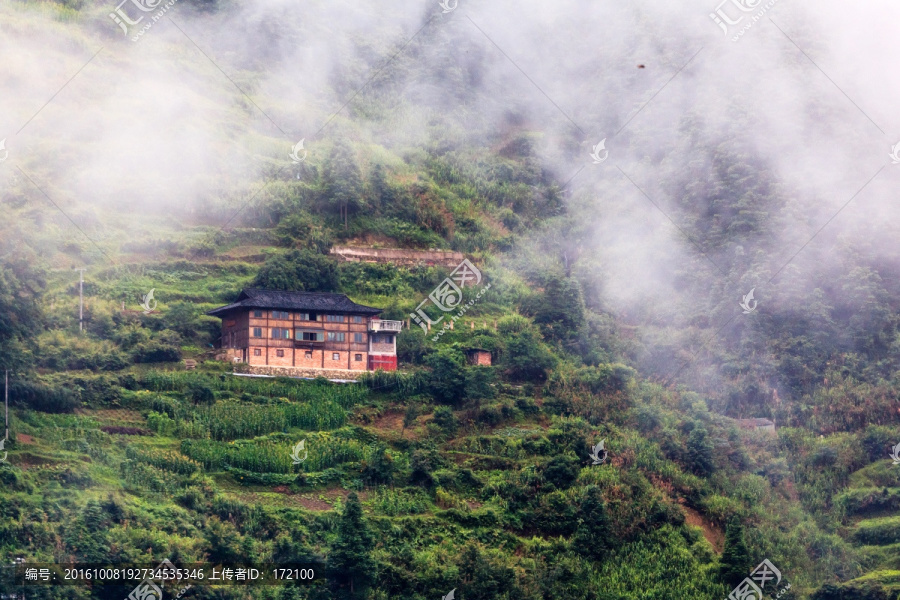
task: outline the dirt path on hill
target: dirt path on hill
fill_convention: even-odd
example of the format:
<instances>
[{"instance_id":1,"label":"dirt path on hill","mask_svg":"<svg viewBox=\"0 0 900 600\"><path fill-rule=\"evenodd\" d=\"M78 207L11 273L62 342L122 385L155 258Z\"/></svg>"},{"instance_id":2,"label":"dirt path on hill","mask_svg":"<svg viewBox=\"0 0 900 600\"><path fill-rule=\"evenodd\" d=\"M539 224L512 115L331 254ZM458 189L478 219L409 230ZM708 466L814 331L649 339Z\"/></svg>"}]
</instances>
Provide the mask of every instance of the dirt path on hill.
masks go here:
<instances>
[{"instance_id":1,"label":"dirt path on hill","mask_svg":"<svg viewBox=\"0 0 900 600\"><path fill-rule=\"evenodd\" d=\"M699 527L702 531L704 537L713 547L716 552L721 554L724 548L724 533L714 526L697 511L689 507L682 505L681 507L685 514L685 519L688 524Z\"/></svg>"}]
</instances>

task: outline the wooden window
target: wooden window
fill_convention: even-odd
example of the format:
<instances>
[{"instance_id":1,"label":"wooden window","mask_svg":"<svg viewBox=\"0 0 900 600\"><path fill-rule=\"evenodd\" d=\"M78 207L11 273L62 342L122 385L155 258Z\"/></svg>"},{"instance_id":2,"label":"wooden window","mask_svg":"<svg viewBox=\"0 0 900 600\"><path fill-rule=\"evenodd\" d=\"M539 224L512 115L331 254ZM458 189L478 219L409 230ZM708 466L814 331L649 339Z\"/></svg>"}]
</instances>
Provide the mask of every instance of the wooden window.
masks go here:
<instances>
[{"instance_id":1,"label":"wooden window","mask_svg":"<svg viewBox=\"0 0 900 600\"><path fill-rule=\"evenodd\" d=\"M363 343L364 341L364 334L362 333L354 333L354 342L359 343Z\"/></svg>"},{"instance_id":2,"label":"wooden window","mask_svg":"<svg viewBox=\"0 0 900 600\"><path fill-rule=\"evenodd\" d=\"M302 313L299 313L299 318L300 320L309 321L315 321L319 320L317 317L316 313L306 312Z\"/></svg>"},{"instance_id":3,"label":"wooden window","mask_svg":"<svg viewBox=\"0 0 900 600\"><path fill-rule=\"evenodd\" d=\"M254 310L253 312L253 316L256 318L260 318L264 315L263 314L262 310Z\"/></svg>"},{"instance_id":4,"label":"wooden window","mask_svg":"<svg viewBox=\"0 0 900 600\"><path fill-rule=\"evenodd\" d=\"M272 319L290 320L291 316L289 312L283 311L273 311L273 314Z\"/></svg>"},{"instance_id":5,"label":"wooden window","mask_svg":"<svg viewBox=\"0 0 900 600\"><path fill-rule=\"evenodd\" d=\"M311 351L306 351L304 357L304 358L309 359L310 359L314 356L313 355Z\"/></svg>"},{"instance_id":6,"label":"wooden window","mask_svg":"<svg viewBox=\"0 0 900 600\"><path fill-rule=\"evenodd\" d=\"M332 355L332 359L336 361L339 360L340 360L340 354L338 353L333 353Z\"/></svg>"},{"instance_id":7,"label":"wooden window","mask_svg":"<svg viewBox=\"0 0 900 600\"><path fill-rule=\"evenodd\" d=\"M280 358L284 357L284 350L280 349L279 349L277 350L276 351L276 356Z\"/></svg>"},{"instance_id":8,"label":"wooden window","mask_svg":"<svg viewBox=\"0 0 900 600\"><path fill-rule=\"evenodd\" d=\"M291 329L287 328L272 328L272 339L291 339Z\"/></svg>"},{"instance_id":9,"label":"wooden window","mask_svg":"<svg viewBox=\"0 0 900 600\"><path fill-rule=\"evenodd\" d=\"M297 329L295 338L300 341L324 341L324 331L317 331Z\"/></svg>"},{"instance_id":10,"label":"wooden window","mask_svg":"<svg viewBox=\"0 0 900 600\"><path fill-rule=\"evenodd\" d=\"M327 332L327 337L328 341L345 342L345 333L341 332Z\"/></svg>"},{"instance_id":11,"label":"wooden window","mask_svg":"<svg viewBox=\"0 0 900 600\"><path fill-rule=\"evenodd\" d=\"M262 337L262 328L255 327L257 328L253 328L253 336L256 337Z\"/></svg>"},{"instance_id":12,"label":"wooden window","mask_svg":"<svg viewBox=\"0 0 900 600\"><path fill-rule=\"evenodd\" d=\"M354 315L352 318L352 322L355 323L363 323L363 317L358 315Z\"/></svg>"},{"instance_id":13,"label":"wooden window","mask_svg":"<svg viewBox=\"0 0 900 600\"><path fill-rule=\"evenodd\" d=\"M357 353L356 355L355 353L355 361L362 361L362 354Z\"/></svg>"},{"instance_id":14,"label":"wooden window","mask_svg":"<svg viewBox=\"0 0 900 600\"><path fill-rule=\"evenodd\" d=\"M344 315L327 315L327 321L330 322L336 322L341 323L345 322L345 320Z\"/></svg>"},{"instance_id":15,"label":"wooden window","mask_svg":"<svg viewBox=\"0 0 900 600\"><path fill-rule=\"evenodd\" d=\"M261 349L257 349L259 348L255 349L254 350L254 356L261 356Z\"/></svg>"}]
</instances>

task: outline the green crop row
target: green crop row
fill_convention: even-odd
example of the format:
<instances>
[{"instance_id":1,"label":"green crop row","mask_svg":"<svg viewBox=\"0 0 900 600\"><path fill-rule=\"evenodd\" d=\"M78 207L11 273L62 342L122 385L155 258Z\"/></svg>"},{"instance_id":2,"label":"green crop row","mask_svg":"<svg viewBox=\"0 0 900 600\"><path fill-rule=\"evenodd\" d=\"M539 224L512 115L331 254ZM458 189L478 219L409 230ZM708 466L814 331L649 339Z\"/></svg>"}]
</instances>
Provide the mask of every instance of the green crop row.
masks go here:
<instances>
[{"instance_id":1,"label":"green crop row","mask_svg":"<svg viewBox=\"0 0 900 600\"><path fill-rule=\"evenodd\" d=\"M295 427L313 431L337 429L346 423L346 412L339 404L329 401L317 401L308 403L285 403L269 405L258 405L233 402L223 402L210 407L177 407L174 415L152 412L148 416L148 426L158 434L186 438L210 438L216 440L230 440L254 437Z\"/></svg>"},{"instance_id":2,"label":"green crop row","mask_svg":"<svg viewBox=\"0 0 900 600\"><path fill-rule=\"evenodd\" d=\"M126 458L137 463L142 463L149 464L157 468L177 473L183 475L190 475L200 471L200 464L176 452L147 449L139 449L132 446L126 448Z\"/></svg>"},{"instance_id":3,"label":"green crop row","mask_svg":"<svg viewBox=\"0 0 900 600\"><path fill-rule=\"evenodd\" d=\"M305 448L296 452L299 461L296 465L293 457L296 445L286 442L267 441L230 443L212 440L184 440L181 445L182 453L201 464L208 470L237 469L259 473L273 473L288 474L302 471L314 472L349 462L361 461L366 455L366 448L359 440L316 435L309 438L305 443Z\"/></svg>"}]
</instances>

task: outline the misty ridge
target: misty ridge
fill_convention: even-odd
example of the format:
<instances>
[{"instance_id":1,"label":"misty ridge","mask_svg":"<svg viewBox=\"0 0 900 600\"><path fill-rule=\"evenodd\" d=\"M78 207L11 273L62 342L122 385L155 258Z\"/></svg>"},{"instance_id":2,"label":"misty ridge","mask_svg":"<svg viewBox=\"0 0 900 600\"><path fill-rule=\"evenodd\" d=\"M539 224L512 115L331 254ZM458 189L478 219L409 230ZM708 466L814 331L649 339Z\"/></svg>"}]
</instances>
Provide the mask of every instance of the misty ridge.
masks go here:
<instances>
[{"instance_id":1,"label":"misty ridge","mask_svg":"<svg viewBox=\"0 0 900 600\"><path fill-rule=\"evenodd\" d=\"M760 327L778 327L770 322L733 320L742 297L754 288L761 313L789 320L816 307L824 320L837 310L867 328L878 316L865 312L870 296L896 296L896 177L887 154L900 131L894 101L900 91L891 26L900 9L886 1L859 5L777 3L736 43L711 22L707 3L589 5L579 2L461 2L446 14L436 2L310 2L180 2L136 42L116 27L105 4L85 4L75 17L63 10L3 8L1 126L12 161L3 168L4 195L20 216L3 227L24 230L58 219L13 162L100 240L139 235L141 216L165 216L185 226L223 221L252 196L251 204L232 225L266 227L260 208L286 194L303 196L336 142L350 144L365 176L379 163L388 170L425 161L419 147L444 156L464 173L478 164L480 153L493 150L533 165L533 180L557 185L568 214L529 233L508 261L522 268L560 268L580 279L588 305L645 329L630 352L663 380L677 370L693 385L712 388L719 373L694 368L696 359L720 343L769 356ZM291 165L289 151L302 138L310 155L304 165ZM610 158L594 165L589 153L603 138ZM43 102L80 68L80 75L31 120ZM785 384L767 371L756 375L765 388ZM861 258L869 270L848 272L841 265ZM121 231L100 224L100 214L112 214Z\"/></svg>"}]
</instances>

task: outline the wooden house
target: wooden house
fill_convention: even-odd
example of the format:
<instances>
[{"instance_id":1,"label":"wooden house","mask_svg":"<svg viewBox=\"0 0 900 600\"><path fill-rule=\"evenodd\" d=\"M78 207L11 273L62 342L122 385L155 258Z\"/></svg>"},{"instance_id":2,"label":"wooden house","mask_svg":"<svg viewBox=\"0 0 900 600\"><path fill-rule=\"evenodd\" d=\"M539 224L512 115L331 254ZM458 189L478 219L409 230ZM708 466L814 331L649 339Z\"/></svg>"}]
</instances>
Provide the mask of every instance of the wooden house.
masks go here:
<instances>
[{"instance_id":1,"label":"wooden house","mask_svg":"<svg viewBox=\"0 0 900 600\"><path fill-rule=\"evenodd\" d=\"M211 310L207 314L222 319L221 346L230 360L260 367L371 371L379 369L397 370L396 337L402 326L402 321L381 320L378 316L382 309L356 304L344 294L276 291L249 288L244 289L234 303Z\"/></svg>"}]
</instances>

